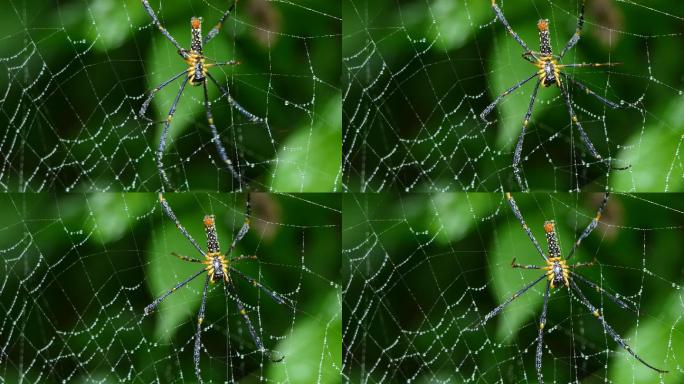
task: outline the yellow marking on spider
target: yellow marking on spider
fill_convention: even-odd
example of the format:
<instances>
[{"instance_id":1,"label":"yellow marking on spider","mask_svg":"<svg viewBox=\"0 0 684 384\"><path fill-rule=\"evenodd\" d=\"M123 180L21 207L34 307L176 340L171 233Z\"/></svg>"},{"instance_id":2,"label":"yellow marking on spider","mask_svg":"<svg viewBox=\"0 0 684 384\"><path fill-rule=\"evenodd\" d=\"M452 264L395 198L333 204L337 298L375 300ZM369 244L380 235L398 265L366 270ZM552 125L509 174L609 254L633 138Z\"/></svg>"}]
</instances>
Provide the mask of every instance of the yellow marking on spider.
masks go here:
<instances>
[{"instance_id":1,"label":"yellow marking on spider","mask_svg":"<svg viewBox=\"0 0 684 384\"><path fill-rule=\"evenodd\" d=\"M600 315L599 311L598 310L598 309L595 310L591 313L596 317L598 318Z\"/></svg>"},{"instance_id":2,"label":"yellow marking on spider","mask_svg":"<svg viewBox=\"0 0 684 384\"><path fill-rule=\"evenodd\" d=\"M543 322L539 324L539 329L542 330L543 330L545 326L545 322L544 324Z\"/></svg>"},{"instance_id":3,"label":"yellow marking on spider","mask_svg":"<svg viewBox=\"0 0 684 384\"><path fill-rule=\"evenodd\" d=\"M240 312L241 315L246 315L246 311L243 309L241 309Z\"/></svg>"}]
</instances>

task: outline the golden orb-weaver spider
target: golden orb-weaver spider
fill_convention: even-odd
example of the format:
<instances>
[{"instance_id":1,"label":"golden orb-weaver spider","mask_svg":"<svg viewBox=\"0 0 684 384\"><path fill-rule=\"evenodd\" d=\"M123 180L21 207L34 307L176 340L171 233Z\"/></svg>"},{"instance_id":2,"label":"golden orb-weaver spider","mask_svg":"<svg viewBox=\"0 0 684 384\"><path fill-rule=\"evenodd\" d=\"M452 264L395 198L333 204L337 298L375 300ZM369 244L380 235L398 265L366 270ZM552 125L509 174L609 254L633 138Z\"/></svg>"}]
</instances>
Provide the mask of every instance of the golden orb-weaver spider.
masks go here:
<instances>
[{"instance_id":1,"label":"golden orb-weaver spider","mask_svg":"<svg viewBox=\"0 0 684 384\"><path fill-rule=\"evenodd\" d=\"M582 0L576 30L559 55L554 55L552 50L549 33L549 20L545 19L538 20L537 27L539 32L540 46L540 52L532 51L512 28L506 19L495 0L491 0L492 7L497 19L501 22L514 39L524 50L522 57L537 67L537 71L527 78L515 84L499 95L486 107L480 115L481 119L486 121L486 117L502 99L534 78L539 77L532 93L529 105L522 124L522 130L518 138L513 157L513 170L517 183L523 191L528 189L520 175L520 163L524 137L540 85L543 87L558 86L566 105L571 121L577 128L581 139L589 152L593 157L602 162L606 161L597 151L579 121L573 109L569 93L569 83L597 99L605 105L613 109L621 108L620 105L601 96L567 74L563 72L563 68L596 67L613 66L621 63L583 63L559 64L568 51L576 45L579 40L584 21L585 0ZM630 168L611 167L609 159L607 163L609 168L618 170Z\"/></svg>"},{"instance_id":2,"label":"golden orb-weaver spider","mask_svg":"<svg viewBox=\"0 0 684 384\"><path fill-rule=\"evenodd\" d=\"M575 242L567 258L563 258L557 237L554 221L545 221L544 230L548 247L548 257L543 251L525 221L513 197L509 192L504 195L512 211L535 248L545 261L545 266L517 264L515 257L510 265L514 268L537 270L543 270L544 274L519 290L501 304L485 315L480 324L483 325L502 311L506 306L543 280L547 280L542 311L539 322L535 362L536 373L540 384L544 383L542 369L543 340L549 296L552 289L566 287L571 295L584 306L599 320L604 331L633 357L648 368L660 373L667 373L668 371L657 368L649 364L636 354L632 349L606 321L601 313L586 297L575 282L576 279L596 290L623 309L638 312L622 300L581 275L573 271L577 268L594 266L596 260L584 263L567 264L583 240L596 228L607 203L610 194L606 194L595 216Z\"/></svg>"},{"instance_id":3,"label":"golden orb-weaver spider","mask_svg":"<svg viewBox=\"0 0 684 384\"><path fill-rule=\"evenodd\" d=\"M244 223L235 236L226 254L221 253L215 225L215 219L213 215L206 215L203 220L207 241L207 252L205 252L181 224L165 198L160 194L159 199L163 212L176 226L183 236L187 238L196 250L204 256L204 260L197 259L172 253L175 256L184 261L206 265L190 277L180 282L155 300L144 309L144 316L151 314L159 304L172 294L202 274L206 274L205 282L198 317L194 343L193 357L195 372L199 382L202 382L200 368L201 335L205 312L207 294L210 283L223 282L227 293L235 302L239 313L246 325L250 335L259 352L267 354L272 361L277 362L282 361L284 356L274 357L273 353L265 348L252 323L242 302L237 294L237 290L232 278L235 275L252 285L259 288L278 304L292 306L290 300L276 293L234 267L233 264L246 260L256 260L257 256L246 256L230 257L237 244L249 232L251 208L249 193L247 196L245 218Z\"/></svg>"},{"instance_id":4,"label":"golden orb-weaver spider","mask_svg":"<svg viewBox=\"0 0 684 384\"><path fill-rule=\"evenodd\" d=\"M141 0L143 7L149 15L153 23L160 31L177 49L178 53L187 65L186 69L154 88L142 104L139 115L148 121L153 122L153 120L146 117L145 114L152 100L157 93L168 85L186 75L163 123L163 129L156 154L157 166L163 183L171 188L171 184L163 165L163 155L165 150L168 131L179 101L187 84L203 87L206 117L213 136L213 141L221 159L241 187L242 181L238 170L234 169L232 161L228 158L227 151L221 143L220 137L214 122L206 84L208 79L218 87L222 96L226 98L230 105L252 122L264 122L265 120L249 112L231 97L228 87L223 87L207 70L213 67L239 65L239 61L218 62L203 55L203 47L217 36L225 21L236 6L237 0L233 4L222 16L217 24L203 37L201 32L202 18L191 17L191 43L190 50L184 49L163 26L149 4L148 0Z\"/></svg>"}]
</instances>

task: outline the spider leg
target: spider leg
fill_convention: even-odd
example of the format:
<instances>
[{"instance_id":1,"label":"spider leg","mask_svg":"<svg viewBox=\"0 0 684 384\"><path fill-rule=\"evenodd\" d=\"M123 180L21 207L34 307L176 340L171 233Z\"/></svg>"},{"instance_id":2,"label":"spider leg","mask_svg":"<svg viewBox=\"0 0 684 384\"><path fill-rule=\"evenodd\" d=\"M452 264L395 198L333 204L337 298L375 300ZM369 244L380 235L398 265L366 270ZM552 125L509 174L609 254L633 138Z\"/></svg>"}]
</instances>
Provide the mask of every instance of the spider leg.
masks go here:
<instances>
[{"instance_id":1,"label":"spider leg","mask_svg":"<svg viewBox=\"0 0 684 384\"><path fill-rule=\"evenodd\" d=\"M529 105L522 125L522 129L514 152L513 161L513 169L514 175L522 191L528 189L522 181L520 174L519 164L521 159L521 155L526 128L529 123L529 121L536 98L541 82L541 80L538 80L532 93Z\"/></svg>"},{"instance_id":2,"label":"spider leg","mask_svg":"<svg viewBox=\"0 0 684 384\"><path fill-rule=\"evenodd\" d=\"M207 77L219 88L222 93L222 96L226 97L228 101L236 110L252 121L256 122L260 122L264 121L264 119L256 116L248 111L238 103L231 97L228 89L224 87L209 73L207 73Z\"/></svg>"},{"instance_id":3,"label":"spider leg","mask_svg":"<svg viewBox=\"0 0 684 384\"><path fill-rule=\"evenodd\" d=\"M218 151L219 155L234 178L241 184L241 179L239 174L235 170L232 164L232 162L228 157L226 151L221 142L216 126L215 127L211 109L206 82L203 82L204 98L204 102L206 113L208 123L212 132L213 140Z\"/></svg>"},{"instance_id":4,"label":"spider leg","mask_svg":"<svg viewBox=\"0 0 684 384\"><path fill-rule=\"evenodd\" d=\"M550 292L550 282L547 282L546 289L542 311L540 318L539 325L537 344L535 359L535 364L538 380L540 384L544 383L543 379L542 368L543 344L543 339L544 331L546 320L547 309Z\"/></svg>"},{"instance_id":5,"label":"spider leg","mask_svg":"<svg viewBox=\"0 0 684 384\"><path fill-rule=\"evenodd\" d=\"M505 195L508 202L514 214L520 223L522 227L538 252L546 261L548 259L542 250L539 244L526 223L525 222L519 209L513 197L510 193L506 193Z\"/></svg>"},{"instance_id":6,"label":"spider leg","mask_svg":"<svg viewBox=\"0 0 684 384\"><path fill-rule=\"evenodd\" d=\"M237 244L246 234L249 231L250 225L251 206L250 201L251 197L248 192L246 200L245 217L243 225L235 236L232 242L229 250L227 253L228 255L232 254L232 253L235 248Z\"/></svg>"},{"instance_id":7,"label":"spider leg","mask_svg":"<svg viewBox=\"0 0 684 384\"><path fill-rule=\"evenodd\" d=\"M210 278L208 274L205 281L201 304L198 315L197 328L195 339L193 355L195 370L196 375L199 382L202 383L200 368L200 359L201 339L202 323L203 323L206 306L206 299Z\"/></svg>"},{"instance_id":8,"label":"spider leg","mask_svg":"<svg viewBox=\"0 0 684 384\"><path fill-rule=\"evenodd\" d=\"M145 114L152 100L156 94L158 92L168 85L182 76L187 74L187 71L182 71L153 89L145 100L140 109L138 113L140 117L145 119L150 122L153 122L153 120L144 115Z\"/></svg>"},{"instance_id":9,"label":"spider leg","mask_svg":"<svg viewBox=\"0 0 684 384\"><path fill-rule=\"evenodd\" d=\"M535 285L544 279L548 277L544 274L537 279L521 289L515 293L509 298L501 304L487 314L484 318L484 320L479 324L483 325L489 320L494 317L498 314L510 303L514 300L519 297Z\"/></svg>"},{"instance_id":10,"label":"spider leg","mask_svg":"<svg viewBox=\"0 0 684 384\"><path fill-rule=\"evenodd\" d=\"M562 94L568 110L568 112L571 118L571 124L573 123L577 126L581 139L593 157L597 158L599 160L603 161L603 159L599 153L598 153L584 130L579 122L579 121L573 110L567 88L561 85L560 88Z\"/></svg>"},{"instance_id":11,"label":"spider leg","mask_svg":"<svg viewBox=\"0 0 684 384\"><path fill-rule=\"evenodd\" d=\"M580 280L591 287L607 297L616 304L623 309L628 310L636 314L638 311L631 307L626 303L614 295L609 293L599 286L581 275L571 271L570 273L572 277Z\"/></svg>"},{"instance_id":12,"label":"spider leg","mask_svg":"<svg viewBox=\"0 0 684 384\"><path fill-rule=\"evenodd\" d=\"M245 260L257 260L257 256L254 255L248 256L241 255L241 256L229 259L231 263L240 261Z\"/></svg>"},{"instance_id":13,"label":"spider leg","mask_svg":"<svg viewBox=\"0 0 684 384\"><path fill-rule=\"evenodd\" d=\"M278 304L291 304L288 299L286 299L280 295L262 285L254 279L246 275L240 271L232 267L229 267L231 272L236 274L243 279L252 285L259 288Z\"/></svg>"},{"instance_id":14,"label":"spider leg","mask_svg":"<svg viewBox=\"0 0 684 384\"><path fill-rule=\"evenodd\" d=\"M233 66L241 64L240 61L234 60L229 60L231 61L221 62L211 62L206 64L205 67L210 68L208 67L225 66ZM212 59L207 59L210 60Z\"/></svg>"},{"instance_id":15,"label":"spider leg","mask_svg":"<svg viewBox=\"0 0 684 384\"><path fill-rule=\"evenodd\" d=\"M144 316L146 316L153 312L156 307L167 297L203 273L205 273L205 269L203 268L195 274L179 283L171 289L155 300L144 309Z\"/></svg>"},{"instance_id":16,"label":"spider leg","mask_svg":"<svg viewBox=\"0 0 684 384\"><path fill-rule=\"evenodd\" d=\"M492 0L492 7L495 14L501 23L505 26L507 30L521 47L527 52L531 52L531 51L522 39L515 33L506 19L503 14L503 13L496 3L496 0Z\"/></svg>"},{"instance_id":17,"label":"spider leg","mask_svg":"<svg viewBox=\"0 0 684 384\"><path fill-rule=\"evenodd\" d=\"M159 172L162 177L163 183L171 187L170 181L163 167L162 159L166 144L166 140L168 135L168 129L178 104L180 98L189 80L189 77L186 77L182 83L179 92L178 92L170 109L166 119L163 124L163 128L157 153L157 164ZM162 189L163 191L163 184Z\"/></svg>"},{"instance_id":18,"label":"spider leg","mask_svg":"<svg viewBox=\"0 0 684 384\"><path fill-rule=\"evenodd\" d=\"M599 95L584 85L566 74L561 72L562 77L585 92L590 95L593 96L605 105L613 109L617 109L622 108L622 106Z\"/></svg>"},{"instance_id":19,"label":"spider leg","mask_svg":"<svg viewBox=\"0 0 684 384\"><path fill-rule=\"evenodd\" d=\"M180 45L161 24L157 16L149 5L148 0L141 0L143 6L148 14L151 18L153 23L168 40L176 47L178 51L181 56L185 57L185 49L180 46Z\"/></svg>"},{"instance_id":20,"label":"spider leg","mask_svg":"<svg viewBox=\"0 0 684 384\"><path fill-rule=\"evenodd\" d=\"M190 257L182 255L180 255L174 252L171 253L171 254L176 257L184 261L186 261L194 263L203 263L203 261Z\"/></svg>"},{"instance_id":21,"label":"spider leg","mask_svg":"<svg viewBox=\"0 0 684 384\"><path fill-rule=\"evenodd\" d=\"M172 221L173 221L178 229L203 256L206 256L202 249L194 239L181 224L168 203L161 193L159 195L159 200L163 210L167 217Z\"/></svg>"},{"instance_id":22,"label":"spider leg","mask_svg":"<svg viewBox=\"0 0 684 384\"><path fill-rule=\"evenodd\" d=\"M237 291L234 285L230 282L225 285L226 287L234 297L234 300L238 309L239 314L243 317L243 319L247 326L249 332L258 350L263 353L266 353L273 362L278 362L283 360L283 358L277 359L272 359L272 355L264 346L261 340L257 334L249 317L247 314L245 309L237 294Z\"/></svg>"},{"instance_id":23,"label":"spider leg","mask_svg":"<svg viewBox=\"0 0 684 384\"><path fill-rule=\"evenodd\" d=\"M568 265L568 267L573 269L578 268L587 267L591 267L596 264L596 260L595 257L592 261L588 262L582 262L570 265Z\"/></svg>"},{"instance_id":24,"label":"spider leg","mask_svg":"<svg viewBox=\"0 0 684 384\"><path fill-rule=\"evenodd\" d=\"M563 58L563 57L571 48L575 46L578 41L579 41L584 22L584 18L585 2L587 0L582 0L582 3L580 7L580 11L577 24L576 31L566 44L564 48L561 52L559 56L559 60Z\"/></svg>"},{"instance_id":25,"label":"spider leg","mask_svg":"<svg viewBox=\"0 0 684 384\"><path fill-rule=\"evenodd\" d=\"M527 269L531 269L536 270L541 269L541 267L536 265L523 265L515 263L516 259L515 257L512 261L511 266L513 268Z\"/></svg>"},{"instance_id":26,"label":"spider leg","mask_svg":"<svg viewBox=\"0 0 684 384\"><path fill-rule=\"evenodd\" d=\"M649 368L660 373L667 373L668 371L659 369L647 363L634 352L631 348L605 320L603 316L600 314L599 310L592 305L584 295L577 285L570 279L570 284L572 288L577 294L581 302L601 323L604 329L614 340L614 341L620 345L637 360Z\"/></svg>"},{"instance_id":27,"label":"spider leg","mask_svg":"<svg viewBox=\"0 0 684 384\"><path fill-rule=\"evenodd\" d=\"M526 79L519 82L508 89L502 93L491 103L486 107L480 115L481 119L486 121L486 116L492 111L502 98L506 96L532 79L539 75L535 72L533 75Z\"/></svg>"},{"instance_id":28,"label":"spider leg","mask_svg":"<svg viewBox=\"0 0 684 384\"><path fill-rule=\"evenodd\" d=\"M203 45L205 45L217 35L222 27L224 23L237 4L237 0L235 0L230 8L226 11L224 13L217 24L208 32L205 36L203 40Z\"/></svg>"},{"instance_id":29,"label":"spider leg","mask_svg":"<svg viewBox=\"0 0 684 384\"><path fill-rule=\"evenodd\" d=\"M572 258L576 250L579 246L582 240L586 238L597 226L599 220L600 220L602 213L606 206L608 201L609 195L608 191L604 196L604 197L595 216L591 221L577 240L573 245L573 247L567 256L566 261Z\"/></svg>"}]
</instances>

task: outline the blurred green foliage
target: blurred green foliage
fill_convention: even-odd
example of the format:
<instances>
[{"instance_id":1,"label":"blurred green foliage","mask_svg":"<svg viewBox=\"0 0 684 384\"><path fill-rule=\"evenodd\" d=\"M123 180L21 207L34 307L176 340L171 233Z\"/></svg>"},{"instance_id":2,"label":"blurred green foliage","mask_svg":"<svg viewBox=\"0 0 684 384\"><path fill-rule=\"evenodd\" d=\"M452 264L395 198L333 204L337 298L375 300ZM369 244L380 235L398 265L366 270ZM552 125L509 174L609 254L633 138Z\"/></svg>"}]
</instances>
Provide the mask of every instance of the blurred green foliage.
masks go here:
<instances>
[{"instance_id":1,"label":"blurred green foliage","mask_svg":"<svg viewBox=\"0 0 684 384\"><path fill-rule=\"evenodd\" d=\"M343 5L344 35L344 82L349 85L344 108L345 128L350 139L345 140L345 183L351 189L470 190L520 189L512 176L512 158L534 85L533 80L504 99L488 117L492 124L486 125L478 116L496 96L536 71L535 67L521 57L523 50L495 18L490 1L370 1L344 0ZM652 192L681 190L684 182L681 152L683 125L680 112L684 87L682 41L681 6L666 0L649 1L647 6L631 2L586 1L585 24L580 42L564 57L563 63L620 62L618 66L607 68L581 68L565 70L602 96L625 103L626 109L612 110L577 89L571 94L580 121L600 155L614 158L618 166L631 165L628 171L614 171L608 180L605 167L589 155L575 128L570 126L566 106L557 87L540 89L522 150L524 174L532 190L603 190L607 184L621 191ZM573 0L498 1L509 23L531 49L538 49L537 19L549 18L552 47L559 53L575 30L580 1Z\"/></svg>"},{"instance_id":2,"label":"blurred green foliage","mask_svg":"<svg viewBox=\"0 0 684 384\"><path fill-rule=\"evenodd\" d=\"M411 194L389 198L385 195L345 195L343 202L343 249L349 250L343 261L343 279L347 281L343 304L345 360L350 381L383 380L390 382L431 382L440 378L455 382L536 382L534 362L538 321L543 299L543 283L524 294L483 327L476 325L483 316L542 273L510 268L513 259L522 264L544 264L501 194L469 193L442 193L433 195ZM587 297L602 310L609 324L613 326L645 361L671 372L661 377L664 383L678 383L684 380L679 364L684 353L682 287L684 283L684 261L681 257L684 200L680 194L612 195L599 225L578 249L571 263L597 260L598 265L577 272L613 293L636 304L640 315L621 309L581 282L577 282ZM543 362L545 380L559 382L653 383L659 380L658 375L632 358L606 334L593 316L563 288L552 292L549 303ZM542 247L546 249L543 221L555 219L563 255L567 256L572 244L595 215L603 194L531 194L514 194L523 216ZM368 366L379 367L370 372Z\"/></svg>"},{"instance_id":3,"label":"blurred green foliage","mask_svg":"<svg viewBox=\"0 0 684 384\"><path fill-rule=\"evenodd\" d=\"M162 213L156 194L127 193L82 195L12 194L0 196L0 248L3 254L0 306L13 323L3 322L2 376L9 382L17 381L19 373L26 379L49 382L102 380L179 382L195 380L192 349L198 311L204 280L204 274L166 299L151 316L142 317L144 307L179 282L198 270L199 266L172 257L171 251L196 258L201 256ZM238 293L266 347L286 357L283 362L273 363L257 352L234 302L223 294L222 284L212 285L208 294L201 362L204 380L252 382L289 380L336 382L339 378L341 342L341 316L339 283L340 197L329 194L276 195L252 193L251 229L232 255L256 255L259 259L238 264L234 267L294 301L294 308L278 305L255 287L235 277ZM201 221L205 214L215 214L221 249L225 252L244 219L244 194L183 194L164 195L180 220L200 245L207 243Z\"/></svg>"}]
</instances>

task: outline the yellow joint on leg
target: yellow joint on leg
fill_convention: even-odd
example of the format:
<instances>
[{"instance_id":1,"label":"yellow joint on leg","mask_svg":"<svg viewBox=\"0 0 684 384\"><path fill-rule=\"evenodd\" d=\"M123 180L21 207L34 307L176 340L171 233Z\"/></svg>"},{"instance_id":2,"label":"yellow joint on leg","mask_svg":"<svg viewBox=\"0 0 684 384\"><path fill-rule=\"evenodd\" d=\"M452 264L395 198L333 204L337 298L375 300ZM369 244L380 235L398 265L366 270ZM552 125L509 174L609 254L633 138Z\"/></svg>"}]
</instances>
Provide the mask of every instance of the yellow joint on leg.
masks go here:
<instances>
[{"instance_id":1,"label":"yellow joint on leg","mask_svg":"<svg viewBox=\"0 0 684 384\"><path fill-rule=\"evenodd\" d=\"M241 309L240 312L241 315L246 315L246 311L243 309Z\"/></svg>"},{"instance_id":2,"label":"yellow joint on leg","mask_svg":"<svg viewBox=\"0 0 684 384\"><path fill-rule=\"evenodd\" d=\"M596 317L598 318L600 315L599 310L597 309L593 311L592 314Z\"/></svg>"},{"instance_id":3,"label":"yellow joint on leg","mask_svg":"<svg viewBox=\"0 0 684 384\"><path fill-rule=\"evenodd\" d=\"M529 125L529 120L527 119L525 119L523 123L523 126L526 127L527 127L528 123Z\"/></svg>"},{"instance_id":4,"label":"yellow joint on leg","mask_svg":"<svg viewBox=\"0 0 684 384\"><path fill-rule=\"evenodd\" d=\"M199 318L198 319L198 323L200 326L203 322L203 318L201 317Z\"/></svg>"},{"instance_id":5,"label":"yellow joint on leg","mask_svg":"<svg viewBox=\"0 0 684 384\"><path fill-rule=\"evenodd\" d=\"M539 329L542 330L544 329L545 325L545 323L541 322L539 325Z\"/></svg>"}]
</instances>

